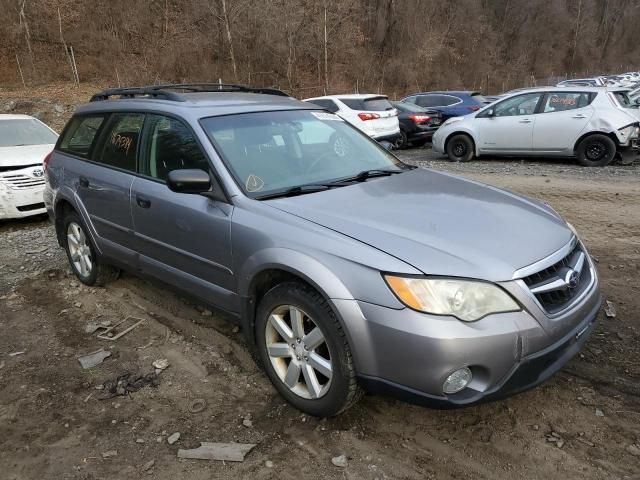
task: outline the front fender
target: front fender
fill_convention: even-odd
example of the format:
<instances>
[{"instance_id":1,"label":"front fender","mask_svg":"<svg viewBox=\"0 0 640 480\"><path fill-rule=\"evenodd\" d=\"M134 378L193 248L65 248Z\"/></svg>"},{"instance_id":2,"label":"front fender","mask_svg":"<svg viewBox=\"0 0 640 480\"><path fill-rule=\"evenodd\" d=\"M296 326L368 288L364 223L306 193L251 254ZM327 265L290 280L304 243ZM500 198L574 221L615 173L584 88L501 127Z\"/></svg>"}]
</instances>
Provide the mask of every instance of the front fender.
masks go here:
<instances>
[{"instance_id":1,"label":"front fender","mask_svg":"<svg viewBox=\"0 0 640 480\"><path fill-rule=\"evenodd\" d=\"M324 294L330 299L355 299L350 291L336 275L322 263L310 256L294 250L285 248L267 248L257 252L246 260L239 271L238 279L239 283L238 290L242 296L249 296L252 279L261 272L270 269L280 269L299 276Z\"/></svg>"}]
</instances>

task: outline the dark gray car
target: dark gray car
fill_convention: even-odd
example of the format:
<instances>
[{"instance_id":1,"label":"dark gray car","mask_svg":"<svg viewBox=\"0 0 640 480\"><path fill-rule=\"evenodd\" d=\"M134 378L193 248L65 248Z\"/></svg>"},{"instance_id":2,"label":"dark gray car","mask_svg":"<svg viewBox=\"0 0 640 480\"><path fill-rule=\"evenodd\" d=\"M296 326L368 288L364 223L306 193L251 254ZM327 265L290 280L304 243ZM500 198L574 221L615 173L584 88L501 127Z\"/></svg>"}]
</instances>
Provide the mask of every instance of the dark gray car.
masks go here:
<instances>
[{"instance_id":1,"label":"dark gray car","mask_svg":"<svg viewBox=\"0 0 640 480\"><path fill-rule=\"evenodd\" d=\"M87 285L100 284L117 277L120 268L155 278L235 316L277 390L298 409L319 416L335 415L355 402L363 390L396 394L411 401L439 407L460 406L502 397L538 385L564 365L583 345L594 324L601 301L595 267L572 228L547 205L504 190L433 171L409 167L335 115L271 90L218 85L153 87L102 92L75 112L47 163L45 202L75 274Z\"/></svg>"}]
</instances>

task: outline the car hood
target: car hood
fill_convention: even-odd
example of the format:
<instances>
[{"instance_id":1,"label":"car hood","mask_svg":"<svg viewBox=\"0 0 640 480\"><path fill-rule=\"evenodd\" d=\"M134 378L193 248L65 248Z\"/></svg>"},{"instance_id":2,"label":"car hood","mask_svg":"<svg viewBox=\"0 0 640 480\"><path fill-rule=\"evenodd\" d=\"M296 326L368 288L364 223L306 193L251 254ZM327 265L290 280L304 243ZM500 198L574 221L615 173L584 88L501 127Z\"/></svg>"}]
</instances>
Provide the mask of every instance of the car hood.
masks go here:
<instances>
[{"instance_id":1,"label":"car hood","mask_svg":"<svg viewBox=\"0 0 640 480\"><path fill-rule=\"evenodd\" d=\"M53 144L49 145L34 145L22 146L0 147L0 167L18 167L38 164L42 164L45 156L53 150L54 146Z\"/></svg>"},{"instance_id":2,"label":"car hood","mask_svg":"<svg viewBox=\"0 0 640 480\"><path fill-rule=\"evenodd\" d=\"M549 207L541 203L501 189L443 173L422 169L416 169L408 172L322 192L267 201L271 206L351 237L400 259L427 274L476 278L494 281L511 280L515 270L531 264L558 250L571 240L573 234L564 221Z\"/></svg>"}]
</instances>

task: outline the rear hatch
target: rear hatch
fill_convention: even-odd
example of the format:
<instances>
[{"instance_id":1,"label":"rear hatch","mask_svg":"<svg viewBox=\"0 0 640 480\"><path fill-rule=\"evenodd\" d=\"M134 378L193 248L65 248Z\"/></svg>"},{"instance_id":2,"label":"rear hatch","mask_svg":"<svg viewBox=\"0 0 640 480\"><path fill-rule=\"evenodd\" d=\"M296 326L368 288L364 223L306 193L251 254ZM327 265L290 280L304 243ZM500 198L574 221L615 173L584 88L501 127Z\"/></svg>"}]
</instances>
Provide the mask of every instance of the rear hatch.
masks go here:
<instances>
[{"instance_id":1,"label":"rear hatch","mask_svg":"<svg viewBox=\"0 0 640 480\"><path fill-rule=\"evenodd\" d=\"M375 96L364 98L340 98L341 102L351 108L362 121L367 122L367 130L374 132L377 135L383 135L397 133L399 130L399 124L396 110L391 104L386 96Z\"/></svg>"}]
</instances>

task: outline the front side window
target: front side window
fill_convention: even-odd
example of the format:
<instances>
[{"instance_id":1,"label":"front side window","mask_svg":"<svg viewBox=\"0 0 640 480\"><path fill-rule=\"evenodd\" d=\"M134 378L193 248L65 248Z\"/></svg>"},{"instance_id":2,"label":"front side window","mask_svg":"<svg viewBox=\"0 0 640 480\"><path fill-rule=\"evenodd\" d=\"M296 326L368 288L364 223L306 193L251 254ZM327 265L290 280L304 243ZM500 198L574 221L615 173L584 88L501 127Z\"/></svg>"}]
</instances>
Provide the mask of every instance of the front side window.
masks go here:
<instances>
[{"instance_id":1,"label":"front side window","mask_svg":"<svg viewBox=\"0 0 640 480\"><path fill-rule=\"evenodd\" d=\"M100 163L110 166L131 171L136 171L136 161L140 135L144 121L144 114L114 114L111 119L105 136L101 141L102 145L97 154L94 154L94 160Z\"/></svg>"},{"instance_id":2,"label":"front side window","mask_svg":"<svg viewBox=\"0 0 640 480\"><path fill-rule=\"evenodd\" d=\"M59 147L61 151L86 158L97 138L98 131L105 121L106 115L88 115L74 117L64 132Z\"/></svg>"},{"instance_id":3,"label":"front side window","mask_svg":"<svg viewBox=\"0 0 640 480\"><path fill-rule=\"evenodd\" d=\"M557 112L571 110L584 107L590 104L592 99L589 93L579 92L552 92L547 95L543 104L542 112L545 113Z\"/></svg>"},{"instance_id":4,"label":"front side window","mask_svg":"<svg viewBox=\"0 0 640 480\"><path fill-rule=\"evenodd\" d=\"M407 167L376 143L336 115L320 111L296 110L292 111L262 112L203 118L201 123L217 151L223 158L229 169L248 196L255 198L283 191L302 185L330 183L356 175L362 171L375 169L399 171Z\"/></svg>"},{"instance_id":5,"label":"front side window","mask_svg":"<svg viewBox=\"0 0 640 480\"><path fill-rule=\"evenodd\" d=\"M158 179L165 181L170 171L182 169L197 169L209 171L209 165L205 155L198 144L192 132L180 121L173 118L160 115L149 115L147 120L148 124L148 136L146 154L142 173Z\"/></svg>"},{"instance_id":6,"label":"front side window","mask_svg":"<svg viewBox=\"0 0 640 480\"><path fill-rule=\"evenodd\" d=\"M0 147L55 144L57 140L57 135L42 123L36 119L24 118L26 119L0 120Z\"/></svg>"},{"instance_id":7,"label":"front side window","mask_svg":"<svg viewBox=\"0 0 640 480\"><path fill-rule=\"evenodd\" d=\"M505 100L497 104L494 108L494 116L499 117L530 115L534 114L538 103L543 93L530 93L528 94L520 95Z\"/></svg>"}]
</instances>

